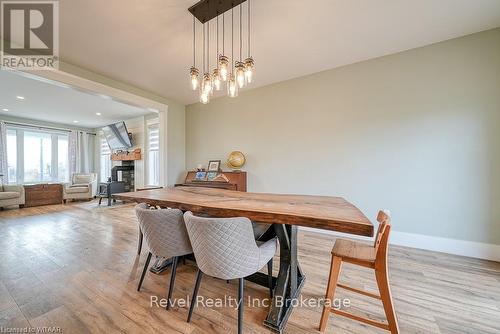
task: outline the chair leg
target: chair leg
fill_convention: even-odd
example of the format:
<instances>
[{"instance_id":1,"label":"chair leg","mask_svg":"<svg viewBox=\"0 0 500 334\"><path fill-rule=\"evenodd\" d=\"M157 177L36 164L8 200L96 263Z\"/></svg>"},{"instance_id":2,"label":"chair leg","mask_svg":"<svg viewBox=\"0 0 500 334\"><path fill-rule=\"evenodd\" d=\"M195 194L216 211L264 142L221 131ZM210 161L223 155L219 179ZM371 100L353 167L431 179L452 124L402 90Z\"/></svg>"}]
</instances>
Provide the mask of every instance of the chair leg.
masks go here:
<instances>
[{"instance_id":1,"label":"chair leg","mask_svg":"<svg viewBox=\"0 0 500 334\"><path fill-rule=\"evenodd\" d=\"M139 229L139 238L138 249L137 254L140 255L142 248L143 238L143 234L140 228Z\"/></svg>"},{"instance_id":2,"label":"chair leg","mask_svg":"<svg viewBox=\"0 0 500 334\"><path fill-rule=\"evenodd\" d=\"M375 274L381 297L385 313L388 321L389 329L392 334L398 334L400 333L396 315L394 310L392 296L389 283L388 272L387 266L383 265L375 268Z\"/></svg>"},{"instance_id":3,"label":"chair leg","mask_svg":"<svg viewBox=\"0 0 500 334\"><path fill-rule=\"evenodd\" d=\"M242 334L243 332L243 324L244 298L244 278L240 278L239 280L238 301L238 334Z\"/></svg>"},{"instance_id":4,"label":"chair leg","mask_svg":"<svg viewBox=\"0 0 500 334\"><path fill-rule=\"evenodd\" d=\"M137 291L140 291L140 289L142 285L146 272L149 266L149 265L152 255L151 251L150 253L149 251L147 259L144 266L143 270L138 286Z\"/></svg>"},{"instance_id":5,"label":"chair leg","mask_svg":"<svg viewBox=\"0 0 500 334\"><path fill-rule=\"evenodd\" d=\"M187 322L189 323L191 321L192 315L197 298L198 293L203 273L198 269L195 286L194 289L192 298L189 311L188 316Z\"/></svg>"},{"instance_id":6,"label":"chair leg","mask_svg":"<svg viewBox=\"0 0 500 334\"><path fill-rule=\"evenodd\" d=\"M332 256L331 267L327 289L325 297L325 303L323 310L319 328L319 331L323 332L325 329L328 322L329 317L331 309L331 305L333 304L335 292L340 274L342 262L342 260L340 257ZM329 303L329 305L326 304Z\"/></svg>"},{"instance_id":7,"label":"chair leg","mask_svg":"<svg viewBox=\"0 0 500 334\"><path fill-rule=\"evenodd\" d=\"M267 263L268 275L268 284L270 295L271 300L273 297L273 260L271 257L271 260Z\"/></svg>"},{"instance_id":8,"label":"chair leg","mask_svg":"<svg viewBox=\"0 0 500 334\"><path fill-rule=\"evenodd\" d=\"M100 206L102 201L102 197L100 197L99 200L98 205Z\"/></svg>"},{"instance_id":9,"label":"chair leg","mask_svg":"<svg viewBox=\"0 0 500 334\"><path fill-rule=\"evenodd\" d=\"M178 257L173 257L172 260L172 268L170 282L168 294L166 310L169 310L171 305L171 300L172 294L174 287L174 285L176 274L178 259Z\"/></svg>"}]
</instances>

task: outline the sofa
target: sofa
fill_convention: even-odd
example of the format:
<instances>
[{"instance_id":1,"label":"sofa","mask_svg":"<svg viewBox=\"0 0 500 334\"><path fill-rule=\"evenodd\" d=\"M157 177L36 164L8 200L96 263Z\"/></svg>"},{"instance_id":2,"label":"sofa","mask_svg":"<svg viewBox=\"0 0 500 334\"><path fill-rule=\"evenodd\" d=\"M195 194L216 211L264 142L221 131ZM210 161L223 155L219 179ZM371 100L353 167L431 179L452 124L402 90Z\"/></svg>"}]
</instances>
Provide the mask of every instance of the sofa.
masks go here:
<instances>
[{"instance_id":1,"label":"sofa","mask_svg":"<svg viewBox=\"0 0 500 334\"><path fill-rule=\"evenodd\" d=\"M16 206L23 207L25 203L25 193L23 185L0 185L0 208L12 206Z\"/></svg>"},{"instance_id":2,"label":"sofa","mask_svg":"<svg viewBox=\"0 0 500 334\"><path fill-rule=\"evenodd\" d=\"M65 204L67 200L84 199L90 200L95 197L97 193L97 173L74 173L71 178L71 182L63 187L63 199Z\"/></svg>"}]
</instances>

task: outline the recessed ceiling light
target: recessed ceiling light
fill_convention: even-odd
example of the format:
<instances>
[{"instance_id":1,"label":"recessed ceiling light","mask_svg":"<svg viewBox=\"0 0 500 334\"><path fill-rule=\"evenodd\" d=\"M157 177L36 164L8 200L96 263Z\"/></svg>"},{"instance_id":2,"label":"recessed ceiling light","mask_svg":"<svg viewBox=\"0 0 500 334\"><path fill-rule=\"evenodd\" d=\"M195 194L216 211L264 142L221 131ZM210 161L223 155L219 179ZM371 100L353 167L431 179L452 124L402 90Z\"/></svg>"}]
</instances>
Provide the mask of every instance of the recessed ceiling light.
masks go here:
<instances>
[{"instance_id":1,"label":"recessed ceiling light","mask_svg":"<svg viewBox=\"0 0 500 334\"><path fill-rule=\"evenodd\" d=\"M98 116L101 116L101 113L100 112L96 112L97 117Z\"/></svg>"},{"instance_id":2,"label":"recessed ceiling light","mask_svg":"<svg viewBox=\"0 0 500 334\"><path fill-rule=\"evenodd\" d=\"M10 110L6 108L3 108L2 111L7 112Z\"/></svg>"},{"instance_id":3,"label":"recessed ceiling light","mask_svg":"<svg viewBox=\"0 0 500 334\"><path fill-rule=\"evenodd\" d=\"M110 96L102 94L99 94L97 95L104 99L108 100L112 99Z\"/></svg>"},{"instance_id":4,"label":"recessed ceiling light","mask_svg":"<svg viewBox=\"0 0 500 334\"><path fill-rule=\"evenodd\" d=\"M78 123L80 121L74 120L73 123Z\"/></svg>"},{"instance_id":5,"label":"recessed ceiling light","mask_svg":"<svg viewBox=\"0 0 500 334\"><path fill-rule=\"evenodd\" d=\"M24 100L26 98L22 96L16 96L16 98L20 100Z\"/></svg>"}]
</instances>

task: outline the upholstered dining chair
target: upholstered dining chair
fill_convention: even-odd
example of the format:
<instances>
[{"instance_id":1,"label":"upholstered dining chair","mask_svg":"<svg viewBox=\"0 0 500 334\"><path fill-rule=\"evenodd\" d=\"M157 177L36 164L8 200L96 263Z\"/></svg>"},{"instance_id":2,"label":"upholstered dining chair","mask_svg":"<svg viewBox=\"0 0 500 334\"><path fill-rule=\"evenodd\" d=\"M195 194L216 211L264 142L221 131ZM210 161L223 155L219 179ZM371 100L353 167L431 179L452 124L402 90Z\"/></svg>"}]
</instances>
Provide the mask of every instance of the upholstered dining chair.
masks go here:
<instances>
[{"instance_id":1,"label":"upholstered dining chair","mask_svg":"<svg viewBox=\"0 0 500 334\"><path fill-rule=\"evenodd\" d=\"M146 203L136 205L135 210L144 239L149 251L137 289L139 292L141 287L151 259L152 255L160 257L172 259L172 264L171 275L166 308L168 310L171 305L171 298L174 287L177 265L179 257L193 253L184 222L182 211L177 209L150 209Z\"/></svg>"},{"instance_id":2,"label":"upholstered dining chair","mask_svg":"<svg viewBox=\"0 0 500 334\"><path fill-rule=\"evenodd\" d=\"M184 219L198 267L197 276L187 321L191 321L193 310L196 302L200 284L203 274L225 280L239 279L238 300L238 334L243 332L243 302L244 278L257 272L271 262L277 248L277 239L272 239L258 246L255 239L251 221L247 218L242 217L232 218L211 218L194 216L191 212L184 213ZM272 285L272 267L268 266L269 284Z\"/></svg>"},{"instance_id":3,"label":"upholstered dining chair","mask_svg":"<svg viewBox=\"0 0 500 334\"><path fill-rule=\"evenodd\" d=\"M388 243L391 226L390 221L390 211L379 211L377 218L379 225L374 244L371 245L356 241L344 239L337 239L332 250L332 256L331 269L326 294L325 301L328 302L324 306L319 328L322 333L325 329L329 318L330 313L342 316L373 326L387 330L394 334L399 334L400 332L393 304L392 296L389 283L387 258L388 254ZM354 315L352 314L332 307L334 299L336 286L362 295L381 300L387 318L388 324ZM369 268L374 270L379 291L379 295L338 283L342 264L344 262Z\"/></svg>"}]
</instances>

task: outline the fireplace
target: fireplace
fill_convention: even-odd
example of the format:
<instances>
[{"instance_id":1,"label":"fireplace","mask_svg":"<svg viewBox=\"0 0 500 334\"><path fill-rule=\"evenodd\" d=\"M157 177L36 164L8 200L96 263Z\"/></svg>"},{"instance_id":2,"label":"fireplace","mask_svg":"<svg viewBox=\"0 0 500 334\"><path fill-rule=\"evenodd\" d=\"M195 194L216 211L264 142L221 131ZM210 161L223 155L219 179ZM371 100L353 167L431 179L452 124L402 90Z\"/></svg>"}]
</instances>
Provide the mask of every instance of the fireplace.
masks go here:
<instances>
[{"instance_id":1,"label":"fireplace","mask_svg":"<svg viewBox=\"0 0 500 334\"><path fill-rule=\"evenodd\" d=\"M112 168L111 173L111 178L113 182L119 181L123 182L125 191L127 192L134 191L134 181L135 177L134 172L134 161L122 161L120 166L116 166Z\"/></svg>"}]
</instances>

